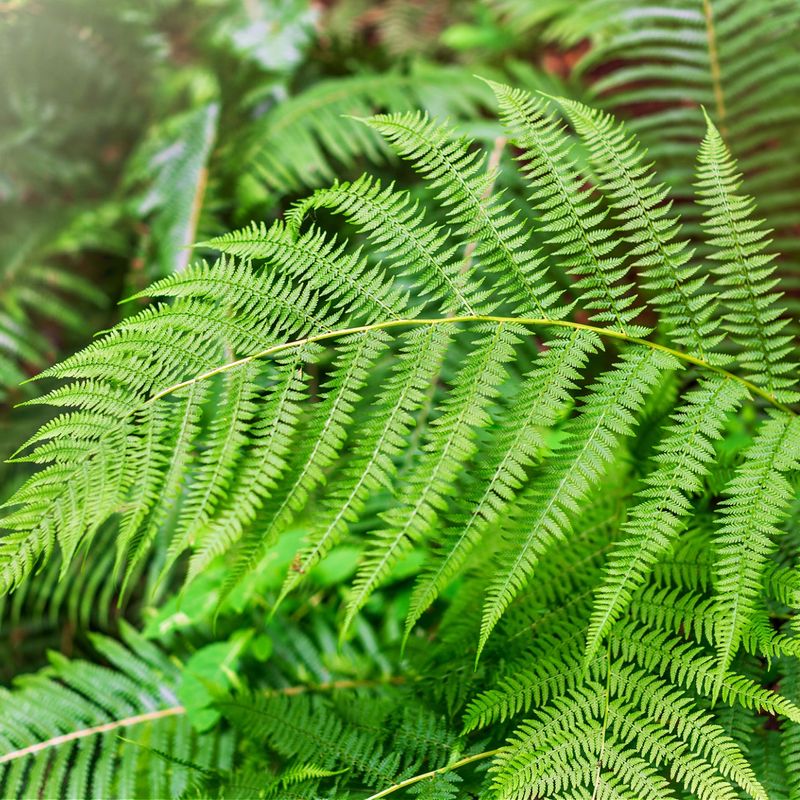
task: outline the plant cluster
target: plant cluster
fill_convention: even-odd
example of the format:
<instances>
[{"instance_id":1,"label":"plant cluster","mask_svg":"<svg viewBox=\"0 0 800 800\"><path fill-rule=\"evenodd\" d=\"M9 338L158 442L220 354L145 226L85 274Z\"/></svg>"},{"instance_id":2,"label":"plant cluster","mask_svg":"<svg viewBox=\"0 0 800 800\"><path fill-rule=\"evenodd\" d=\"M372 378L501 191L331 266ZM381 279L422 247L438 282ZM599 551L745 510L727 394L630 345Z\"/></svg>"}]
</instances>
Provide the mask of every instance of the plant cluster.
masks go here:
<instances>
[{"instance_id":1,"label":"plant cluster","mask_svg":"<svg viewBox=\"0 0 800 800\"><path fill-rule=\"evenodd\" d=\"M98 338L37 373L24 407L44 414L42 425L15 439L0 529L0 614L34 665L0 692L0 794L11 797L383 798L789 799L800 794L800 648L798 347L795 320L797 161L796 106L775 103L798 92L797 4L767 0L768 13L736 0L677 0L647 7L625 0L531 3L497 0L472 6L342 2L324 10L299 3L161 2L136 19L162 85L149 102L163 114L128 151L114 196L93 209L133 228L118 248L138 265L115 286L127 302ZM76 656L55 651L37 672L35 658L63 627ZM53 263L72 289L105 297L80 270ZM188 10L199 11L191 45L176 34ZM428 33L415 48L403 34L406 14ZM9 361L18 372L36 363L22 351ZM18 24L47 5L20 3ZM356 67L335 75L347 52Z\"/></svg>"}]
</instances>

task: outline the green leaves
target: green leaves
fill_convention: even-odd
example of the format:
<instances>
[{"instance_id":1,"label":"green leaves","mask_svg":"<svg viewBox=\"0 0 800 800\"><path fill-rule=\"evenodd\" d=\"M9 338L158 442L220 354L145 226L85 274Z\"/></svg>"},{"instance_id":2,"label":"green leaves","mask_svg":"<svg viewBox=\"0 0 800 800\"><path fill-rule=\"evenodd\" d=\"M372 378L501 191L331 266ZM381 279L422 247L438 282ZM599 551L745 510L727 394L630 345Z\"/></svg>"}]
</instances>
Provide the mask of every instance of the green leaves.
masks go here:
<instances>
[{"instance_id":1,"label":"green leaves","mask_svg":"<svg viewBox=\"0 0 800 800\"><path fill-rule=\"evenodd\" d=\"M511 303L516 313L558 319L566 312L558 303L560 292L554 290L545 268L526 239L525 226L517 213L510 209L510 201L503 201L502 192L492 193L495 175L485 171L485 159L479 151L471 150L472 141L454 137L453 132L432 122L421 113L377 115L367 123L381 133L400 156L409 160L418 172L427 179L431 189L460 236L476 243L474 257L480 262L481 270L492 277L491 290ZM472 277L476 287L484 287L484 280L476 274Z\"/></svg>"},{"instance_id":2,"label":"green leaves","mask_svg":"<svg viewBox=\"0 0 800 800\"><path fill-rule=\"evenodd\" d=\"M219 732L197 735L178 701L179 670L163 653L125 626L122 632L125 645L106 637L93 636L92 645L108 666L99 666L86 661L73 661L52 653L50 667L21 679L12 690L0 689L3 712L0 722L0 784L7 796L90 797L176 796L186 789L192 777L193 767L185 762L194 760L199 767L226 769L230 766L230 735ZM150 747L183 754L183 763L141 756Z\"/></svg>"},{"instance_id":3,"label":"green leaves","mask_svg":"<svg viewBox=\"0 0 800 800\"><path fill-rule=\"evenodd\" d=\"M777 525L785 514L786 508L794 492L785 475L800 466L800 419L784 414L776 414L763 423L756 438L745 454L745 459L726 487L725 498L721 504L717 530L714 537L716 613L715 636L721 671L728 667L737 651L742 638L752 624L767 558L775 549L775 537L781 533Z\"/></svg>"},{"instance_id":4,"label":"green leaves","mask_svg":"<svg viewBox=\"0 0 800 800\"><path fill-rule=\"evenodd\" d=\"M216 605L223 624L238 618L216 642L202 642L186 661L179 704L197 729L221 729L220 714L246 737L234 778L203 772L210 785L252 793L261 769L265 796L364 793L407 781L435 797L454 797L457 766L466 792L493 798L564 797L768 797L772 786L747 753L749 737L769 738L763 714L800 720L793 698L780 695L780 666L763 687L761 662L796 658L800 650L784 621L800 595L793 570L798 546L792 480L800 458L800 430L791 407L797 348L780 316L766 243L721 137L710 127L700 155L699 198L707 210L707 244L720 266L709 274L688 243L668 189L655 177L641 144L612 116L569 99L552 101L492 83L530 202L518 195L499 140L489 159L474 142L414 111L377 115L358 131L379 133L422 179L412 194L368 175L318 190L278 220L226 233L203 245L221 256L161 279L145 293L159 299L47 373L63 382L41 401L61 410L16 455L39 468L7 504L0 543L0 587L16 588L58 547L65 573L86 548L116 536L116 570L127 590L157 543L160 583L214 577L182 618L178 601L154 616L149 630L175 639L206 628ZM338 637L343 652L357 640L370 675L355 669L337 683L336 630L324 626L324 658L298 629L265 635L259 626L312 574L312 587L293 608L298 620L341 604ZM331 218L343 217L350 237L326 230ZM187 766L190 739L181 739L175 762ZM385 648L395 648L402 675L390 670ZM488 776L472 764L497 754ZM357 693L342 702L340 682ZM293 659L292 681L280 668ZM380 635L367 623L379 615Z\"/></svg>"},{"instance_id":5,"label":"green leaves","mask_svg":"<svg viewBox=\"0 0 800 800\"><path fill-rule=\"evenodd\" d=\"M631 597L632 591L643 583L649 571L683 528L691 510L690 496L702 490L702 480L714 458L714 442L720 434L727 414L738 406L746 394L741 385L715 376L684 396L684 405L677 413L666 435L658 445L655 470L645 478L646 487L639 493L642 498L631 510L623 530L626 536L609 559L607 577L599 588L587 644L587 652L590 656L596 653L612 622L618 618Z\"/></svg>"},{"instance_id":6,"label":"green leaves","mask_svg":"<svg viewBox=\"0 0 800 800\"><path fill-rule=\"evenodd\" d=\"M715 269L718 285L723 288L720 299L726 311L722 321L741 351L738 357L745 375L780 400L795 402L800 396L796 390L797 362L791 357L795 348L792 336L784 330L788 321L780 318L782 310L775 304L781 295L773 292L778 280L772 277L775 268L772 263L775 256L764 252L768 244L767 233L758 220L753 219L754 203L752 198L736 193L742 183L736 165L716 128L708 119L708 129L698 154L698 204L705 206L703 226L713 251L711 258L722 263Z\"/></svg>"},{"instance_id":7,"label":"green leaves","mask_svg":"<svg viewBox=\"0 0 800 800\"><path fill-rule=\"evenodd\" d=\"M479 653L503 612L524 587L540 556L552 542L566 539L570 531L570 519L591 490L597 487L614 458L621 438L633 433L636 412L641 408L648 392L657 382L664 370L677 368L678 364L674 359L658 351L637 348L625 353L615 369L603 375L586 398L586 405L569 430L567 443L545 468L533 490L524 494L510 524L504 530L504 547L500 550L497 569L489 585L481 626Z\"/></svg>"}]
</instances>

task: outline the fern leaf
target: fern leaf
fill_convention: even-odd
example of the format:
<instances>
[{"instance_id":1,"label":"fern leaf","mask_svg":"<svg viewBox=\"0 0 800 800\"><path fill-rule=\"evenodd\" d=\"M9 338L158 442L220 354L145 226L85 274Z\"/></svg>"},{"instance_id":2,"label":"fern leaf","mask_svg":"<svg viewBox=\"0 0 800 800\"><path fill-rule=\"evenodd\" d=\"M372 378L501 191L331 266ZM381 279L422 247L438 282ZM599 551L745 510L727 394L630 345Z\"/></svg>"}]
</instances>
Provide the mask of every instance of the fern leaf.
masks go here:
<instances>
[{"instance_id":1,"label":"fern leaf","mask_svg":"<svg viewBox=\"0 0 800 800\"><path fill-rule=\"evenodd\" d=\"M568 443L545 468L535 490L526 497L512 524L503 532L507 545L501 553L498 568L489 586L482 620L479 652L505 609L527 582L541 553L551 542L566 539L570 531L570 518L582 499L601 481L619 440L632 432L635 412L642 406L647 393L665 370L677 368L677 362L665 353L635 349L625 354L615 369L601 377L587 397L584 410L571 427Z\"/></svg>"},{"instance_id":2,"label":"fern leaf","mask_svg":"<svg viewBox=\"0 0 800 800\"><path fill-rule=\"evenodd\" d=\"M713 350L722 337L717 331L718 325L712 295L703 291L705 276L698 276L698 267L689 263L692 254L686 241L679 240L680 225L667 202L667 190L664 185L655 183L649 166L643 163L646 153L626 129L611 116L571 100L557 99L589 148L591 159L600 179L600 185L609 199L626 239L632 246L631 254L637 259L633 264L648 281L643 287L653 291L653 300L667 328L677 342L705 358L714 358Z\"/></svg>"},{"instance_id":3,"label":"fern leaf","mask_svg":"<svg viewBox=\"0 0 800 800\"><path fill-rule=\"evenodd\" d=\"M196 540L197 532L213 516L215 508L225 497L231 485L236 468L248 439L248 430L254 421L255 403L254 366L250 362L239 369L225 373L223 377L223 388L217 401L221 412L208 432L206 448L200 457L189 488L175 523L175 530L167 553L164 571L168 570L183 551Z\"/></svg>"},{"instance_id":4,"label":"fern leaf","mask_svg":"<svg viewBox=\"0 0 800 800\"><path fill-rule=\"evenodd\" d=\"M757 437L745 455L745 460L726 488L726 498L720 506L720 523L713 543L716 553L715 584L717 621L715 631L721 676L730 664L747 629L755 606L755 600L761 588L762 574L767 557L773 549L772 538L781 532L776 526L794 492L783 473L797 468L800 457L800 419L782 414L773 417L764 423Z\"/></svg>"},{"instance_id":5,"label":"fern leaf","mask_svg":"<svg viewBox=\"0 0 800 800\"><path fill-rule=\"evenodd\" d=\"M398 363L381 396L374 419L366 420L346 472L331 488L325 497L325 507L316 516L316 521L311 523L306 545L297 555L284 584L278 603L335 545L363 509L370 492L382 487L390 487L395 470L392 459L403 451L406 437L413 422L412 413L421 402L426 388L434 378L439 361L450 340L442 330L430 326L410 333L398 358Z\"/></svg>"},{"instance_id":6,"label":"fern leaf","mask_svg":"<svg viewBox=\"0 0 800 800\"><path fill-rule=\"evenodd\" d=\"M290 276L304 281L313 290L323 294L335 291L335 305L370 323L377 318L399 318L407 303L401 292L388 282L380 268L370 268L359 252L347 254L344 245L337 245L336 240L313 228L297 239L283 222L277 222L268 228L262 223L212 239L203 245L246 259L265 259L285 276Z\"/></svg>"},{"instance_id":7,"label":"fern leaf","mask_svg":"<svg viewBox=\"0 0 800 800\"><path fill-rule=\"evenodd\" d=\"M492 275L492 290L512 303L516 312L536 314L544 318L561 318L567 310L557 305L559 294L527 240L525 225L500 194L490 194L494 176L484 171L485 156L470 150L471 142L453 138L452 132L431 122L425 115L409 113L393 115L378 115L367 121L370 126L381 133L400 156L410 161L437 194L437 198L446 210L448 218L465 242L478 242L474 255L486 275ZM473 274L471 279L480 286L484 281Z\"/></svg>"},{"instance_id":8,"label":"fern leaf","mask_svg":"<svg viewBox=\"0 0 800 800\"><path fill-rule=\"evenodd\" d=\"M418 202L412 201L408 192L396 192L392 185L382 189L381 183L366 174L351 183L339 181L329 188L319 190L305 200L299 202L288 214L288 223L298 231L304 217L313 210L325 208L343 215L363 233L367 235L370 241L386 255L384 263L389 262L392 272L407 273L416 280L413 296L427 296L444 310L452 308L475 315L477 308L485 307L485 302L474 290L461 270L461 264L455 258L457 247L448 243L449 232L437 226L423 224L424 213L420 211Z\"/></svg>"},{"instance_id":9,"label":"fern leaf","mask_svg":"<svg viewBox=\"0 0 800 800\"><path fill-rule=\"evenodd\" d=\"M654 676L649 676L634 668L617 669L612 666L611 677L612 693L624 697L628 711L621 723L623 727L644 708L649 723L658 723L684 743L683 757L684 763L678 769L695 771L698 776L712 777L712 768L741 786L751 797L767 800L767 796L738 747L712 719L710 714L696 708L691 697ZM713 781L704 794L710 798L724 795L714 794ZM691 789L700 793L699 789L690 784ZM639 752L645 756L644 747Z\"/></svg>"},{"instance_id":10,"label":"fern leaf","mask_svg":"<svg viewBox=\"0 0 800 800\"><path fill-rule=\"evenodd\" d=\"M83 661L70 661L59 654L51 654L51 667L20 679L14 688L0 690L0 697L4 710L0 724L0 785L8 796L87 797L140 797L139 785L148 780L154 796L173 796L184 791L189 782L189 768L176 762L141 758L141 748L154 745L184 753L204 766L222 768L231 766L222 745L228 734L209 734L202 738L193 731L174 695L180 678L176 666L150 644L126 627L122 628L126 646L105 637L92 636L92 645L111 666L100 666Z\"/></svg>"},{"instance_id":11,"label":"fern leaf","mask_svg":"<svg viewBox=\"0 0 800 800\"><path fill-rule=\"evenodd\" d=\"M174 401L157 406L152 405L143 412L143 429L134 442L133 469L139 480L134 479L132 495L127 501L118 539L115 572L119 571L127 560L124 582L125 586L164 521L165 510L177 497L182 487L185 474L192 459L192 449L199 431L199 420L207 393L207 385L192 384L185 392L175 397ZM168 422L178 420L180 424L170 429Z\"/></svg>"},{"instance_id":12,"label":"fern leaf","mask_svg":"<svg viewBox=\"0 0 800 800\"><path fill-rule=\"evenodd\" d=\"M718 285L725 288L720 298L727 312L723 322L741 349L739 359L749 378L778 398L793 403L800 395L795 391L797 364L788 356L794 349L792 336L784 331L788 321L779 318L782 311L776 304L781 295L771 292L775 285L773 256L763 252L768 243L767 234L759 221L752 219L754 204L751 198L737 193L742 181L735 162L716 128L708 119L708 128L698 156L698 202L707 207L703 226L714 249L713 258L721 263L715 271Z\"/></svg>"},{"instance_id":13,"label":"fern leaf","mask_svg":"<svg viewBox=\"0 0 800 800\"><path fill-rule=\"evenodd\" d=\"M648 572L684 526L691 509L690 496L702 487L701 481L714 457L713 443L720 434L726 415L740 404L746 395L742 386L724 378L710 378L688 393L665 437L658 445L657 467L646 479L646 487L641 493L642 500L634 506L623 529L625 537L609 560L606 577L597 591L597 599L587 642L587 652L590 657L596 652L613 621L617 619L630 601L632 591L643 583Z\"/></svg>"},{"instance_id":14,"label":"fern leaf","mask_svg":"<svg viewBox=\"0 0 800 800\"><path fill-rule=\"evenodd\" d=\"M523 150L519 159L533 193L530 198L539 210L540 230L548 235L554 258L579 279L575 286L580 290L584 308L598 310L590 319L604 323L610 323L614 329L635 337L645 336L649 329L632 323L640 312L630 282L624 283L630 268L621 257L613 255L616 244L614 230L604 226L606 212L598 209L599 201L580 189L583 181L571 156L569 144L555 117L543 101L534 99L527 93L501 84L491 83L499 102L501 117L515 144Z\"/></svg>"},{"instance_id":15,"label":"fern leaf","mask_svg":"<svg viewBox=\"0 0 800 800\"><path fill-rule=\"evenodd\" d=\"M259 515L263 521L251 527L243 537L237 547L237 557L226 586L230 589L240 578L254 567L263 553L265 546L284 530L307 500L310 494L325 478L325 469L336 457L345 440L349 423L361 390L367 379L370 368L382 354L389 339L382 330L349 335L341 341L336 367L326 386L325 400L316 405L314 414L305 433L304 445L296 451L284 478L272 495L271 502L262 508Z\"/></svg>"},{"instance_id":16,"label":"fern leaf","mask_svg":"<svg viewBox=\"0 0 800 800\"><path fill-rule=\"evenodd\" d=\"M406 622L406 635L461 567L470 551L476 547L489 527L498 521L512 502L525 479L525 472L544 447L540 431L554 424L570 401L570 391L574 389L589 356L595 352L599 344L591 335L575 331L568 336L551 340L531 373L527 376L514 401L500 422L500 433L482 459L475 482L469 489L467 511L452 521L439 551L417 580L411 599Z\"/></svg>"},{"instance_id":17,"label":"fern leaf","mask_svg":"<svg viewBox=\"0 0 800 800\"><path fill-rule=\"evenodd\" d=\"M442 510L447 507L447 499L460 470L476 450L475 438L477 429L486 425L490 419L486 407L496 396L500 385L507 375L502 367L514 357L513 347L519 340L520 331L502 323L492 327L479 342L464 365L454 390L444 402L441 414L434 423L412 480L404 488L396 506L382 516L387 527L376 534L374 543L367 551L357 574L347 606L346 629L355 615L401 555L408 551L411 544L424 538L429 532Z\"/></svg>"},{"instance_id":18,"label":"fern leaf","mask_svg":"<svg viewBox=\"0 0 800 800\"><path fill-rule=\"evenodd\" d=\"M380 109L403 111L424 107L450 110L455 114L471 116L487 101L485 87L473 79L469 69L418 63L409 73L390 72L334 78L321 81L302 93L278 104L253 125L248 132L249 144L245 170L248 174L255 171L271 190L282 195L329 182L336 177L331 160L348 166L364 156L372 161L383 161L387 155L379 137L354 121L352 117L365 117Z\"/></svg>"},{"instance_id":19,"label":"fern leaf","mask_svg":"<svg viewBox=\"0 0 800 800\"><path fill-rule=\"evenodd\" d=\"M307 397L308 369L319 355L312 347L294 352L279 365L275 381L260 406L255 419L249 431L248 444L236 473L234 483L221 508L197 533L189 568L189 577L201 574L214 558L231 548L242 536L247 527L255 521L259 512L271 496L288 467L291 450L297 432L303 402Z\"/></svg>"}]
</instances>

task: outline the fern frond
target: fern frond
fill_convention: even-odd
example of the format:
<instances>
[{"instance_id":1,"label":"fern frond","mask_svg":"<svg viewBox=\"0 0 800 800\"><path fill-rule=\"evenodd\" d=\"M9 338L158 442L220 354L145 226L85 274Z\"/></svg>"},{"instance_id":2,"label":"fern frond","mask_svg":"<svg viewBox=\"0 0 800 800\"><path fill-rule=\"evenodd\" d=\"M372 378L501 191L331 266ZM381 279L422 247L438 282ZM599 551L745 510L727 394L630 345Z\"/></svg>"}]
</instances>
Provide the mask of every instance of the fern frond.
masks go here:
<instances>
[{"instance_id":1,"label":"fern frond","mask_svg":"<svg viewBox=\"0 0 800 800\"><path fill-rule=\"evenodd\" d=\"M326 494L325 505L315 517L305 547L298 553L282 590L280 600L339 542L350 524L357 518L371 492L382 487L390 487L396 471L392 459L402 453L407 435L413 423L413 411L421 402L426 388L434 378L439 361L450 341L443 331L429 327L408 334L400 351L395 369L380 397L374 419L365 420L364 429L347 469Z\"/></svg>"},{"instance_id":2,"label":"fern frond","mask_svg":"<svg viewBox=\"0 0 800 800\"><path fill-rule=\"evenodd\" d=\"M20 679L13 688L0 690L3 714L0 720L0 786L5 796L89 797L179 796L189 783L190 767L153 758L142 758L142 748L153 747L181 752L204 768L228 768L230 748L224 743L230 734L208 734L202 737L193 731L175 695L180 673L173 663L129 628L124 628L125 646L105 637L92 636L92 645L111 666L100 666L83 661L70 661L59 654L51 654L51 667Z\"/></svg>"},{"instance_id":3,"label":"fern frond","mask_svg":"<svg viewBox=\"0 0 800 800\"><path fill-rule=\"evenodd\" d=\"M388 337L383 331L367 331L342 339L335 367L330 379L323 388L325 398L317 404L314 415L310 421L302 447L295 452L285 476L271 496L271 501L260 510L260 522L247 531L239 547L236 562L232 565L228 586L233 586L260 558L266 545L273 542L275 537L283 531L306 502L314 488L324 481L326 467L334 461L344 443L360 390L365 385L369 372L387 347Z\"/></svg>"},{"instance_id":4,"label":"fern frond","mask_svg":"<svg viewBox=\"0 0 800 800\"><path fill-rule=\"evenodd\" d=\"M191 574L199 574L218 555L226 551L240 539L272 496L291 461L291 452L307 392L308 370L314 362L315 356L312 351L293 353L279 368L275 382L271 387L255 422L250 429L248 446L235 473L235 483L220 509L197 534L195 550L190 563Z\"/></svg>"},{"instance_id":5,"label":"fern frond","mask_svg":"<svg viewBox=\"0 0 800 800\"><path fill-rule=\"evenodd\" d=\"M520 330L501 323L485 332L461 370L454 390L445 401L440 414L432 425L412 480L403 488L396 505L381 517L386 527L374 534L374 542L367 551L355 579L347 607L346 628L391 567L410 546L428 535L439 515L448 505L447 501L460 470L477 449L475 438L479 429L486 426L490 419L487 407L496 397L500 385L505 378L504 367L514 356L513 346L519 341Z\"/></svg>"},{"instance_id":6,"label":"fern frond","mask_svg":"<svg viewBox=\"0 0 800 800\"><path fill-rule=\"evenodd\" d=\"M790 357L794 350L792 335L784 331L788 321L780 318L782 311L776 304L781 295L772 291L778 281L772 277L774 271L773 256L763 252L768 243L767 234L759 221L752 218L754 204L753 199L736 193L742 183L736 164L718 131L709 120L707 132L698 154L698 203L705 207L703 227L709 238L708 244L714 249L711 258L722 263L715 269L718 286L725 287L719 298L727 311L723 323L741 349L738 357L747 377L766 388L778 398L792 403L800 396L795 389L798 364Z\"/></svg>"},{"instance_id":7,"label":"fern frond","mask_svg":"<svg viewBox=\"0 0 800 800\"><path fill-rule=\"evenodd\" d=\"M455 258L458 248L448 242L450 232L432 224L424 225L424 213L407 192L396 192L392 185L384 188L367 174L352 182L335 183L332 187L318 190L308 198L296 204L287 216L289 224L298 231L306 214L316 209L325 208L344 215L352 223L388 258L392 271L416 280L413 295L432 299L443 311L453 309L474 314L477 308L486 308L485 299L477 293L461 269L461 261Z\"/></svg>"},{"instance_id":8,"label":"fern frond","mask_svg":"<svg viewBox=\"0 0 800 800\"><path fill-rule=\"evenodd\" d=\"M702 289L706 276L698 274L698 266L690 263L692 254L687 241L679 239L681 233L680 224L667 199L668 191L664 184L656 184L649 164L643 163L647 153L625 127L611 116L577 102L560 98L559 103L589 148L591 160L627 242L632 246L631 255L637 258L633 264L647 281L642 287L653 291L652 301L675 341L705 358L714 358L713 350L722 337L717 331L718 325L712 295Z\"/></svg>"},{"instance_id":9,"label":"fern frond","mask_svg":"<svg viewBox=\"0 0 800 800\"><path fill-rule=\"evenodd\" d=\"M552 28L553 35L573 44L588 39L592 42L572 73L574 81L589 81L593 102L628 118L630 130L643 140L668 183L681 194L692 179L695 155L694 144L705 134L700 109L705 107L738 159L770 228L777 229L777 248L788 258L784 278L796 287L792 267L797 257L797 241L791 230L798 174L797 139L800 55L795 45L800 17L794 4L770 0L760 9L739 0L673 0L641 6L636 0L589 0L578 7L564 3L561 17ZM677 196L681 212L692 226L698 218L686 197Z\"/></svg>"},{"instance_id":10,"label":"fern frond","mask_svg":"<svg viewBox=\"0 0 800 800\"><path fill-rule=\"evenodd\" d=\"M691 511L690 495L702 489L702 479L714 457L714 442L721 432L726 416L744 400L745 392L741 386L721 377L706 380L683 398L684 404L675 416L667 434L658 445L657 467L645 480L647 487L640 492L642 500L634 506L623 529L626 536L609 559L606 577L598 590L587 646L589 656L595 654L612 622L617 619L631 598L632 591L643 583L649 571L684 526Z\"/></svg>"},{"instance_id":11,"label":"fern frond","mask_svg":"<svg viewBox=\"0 0 800 800\"><path fill-rule=\"evenodd\" d=\"M499 101L502 119L514 141L522 150L519 160L533 193L530 199L537 205L541 222L538 228L548 235L554 258L579 279L575 285L581 292L582 301L587 309L600 309L590 318L599 322L610 323L614 329L638 337L645 335L649 329L632 323L642 310L635 305L636 297L631 293L632 283L623 283L630 268L622 258L611 253L616 248L615 231L603 225L607 212L598 209L600 201L581 189L583 181L570 154L570 147L554 115L544 101L533 98L527 93L493 82L492 87Z\"/></svg>"},{"instance_id":12,"label":"fern frond","mask_svg":"<svg viewBox=\"0 0 800 800\"><path fill-rule=\"evenodd\" d=\"M674 359L660 352L635 349L625 353L615 369L603 375L586 398L585 407L570 429L568 442L546 467L535 490L525 497L511 524L503 532L506 547L500 553L497 571L488 588L481 629L480 650L505 609L526 584L540 555L551 542L566 539L572 514L589 492L598 485L614 455L618 442L633 431L636 412L640 409L649 390L666 370L679 366Z\"/></svg>"},{"instance_id":13,"label":"fern frond","mask_svg":"<svg viewBox=\"0 0 800 800\"><path fill-rule=\"evenodd\" d=\"M352 318L360 315L365 321L373 321L377 318L399 318L407 304L404 295L388 281L380 269L368 266L366 259L358 253L345 253L345 244L337 245L336 240L328 237L320 230L312 229L298 238L280 221L268 228L262 223L212 239L204 245L246 259L265 259L285 276L291 276L306 283L312 291L318 291L323 295L335 292L335 306L346 310Z\"/></svg>"},{"instance_id":14,"label":"fern frond","mask_svg":"<svg viewBox=\"0 0 800 800\"><path fill-rule=\"evenodd\" d=\"M439 552L432 557L417 581L410 603L406 624L407 633L458 571L470 552L477 546L489 528L498 522L511 504L526 478L526 471L544 448L541 432L553 425L570 402L570 391L574 389L589 356L596 352L598 344L591 335L575 331L568 336L551 340L524 382L500 423L500 433L485 452L468 496L468 512L450 521Z\"/></svg>"},{"instance_id":15,"label":"fern frond","mask_svg":"<svg viewBox=\"0 0 800 800\"><path fill-rule=\"evenodd\" d=\"M472 117L487 100L485 88L473 79L469 71L461 68L421 64L406 75L399 72L351 76L321 81L301 94L277 105L248 130L249 154L245 162L245 172L255 171L271 190L280 194L318 186L336 178L331 160L348 166L361 156L373 161L385 160L386 152L379 137L354 121L352 117L366 117L382 109L397 112L425 107Z\"/></svg>"},{"instance_id":16,"label":"fern frond","mask_svg":"<svg viewBox=\"0 0 800 800\"><path fill-rule=\"evenodd\" d=\"M485 157L478 151L471 151L472 141L454 138L452 131L436 124L419 112L393 115L379 115L367 120L368 124L383 135L400 156L410 161L427 182L446 212L448 218L465 242L478 242L474 254L484 276L472 271L471 276L477 286L484 287L487 276L492 275L492 290L512 304L516 313L534 313L541 317L558 319L564 316L567 310L557 304L560 295L528 240L524 224L499 193L491 194L494 176L484 170Z\"/></svg>"},{"instance_id":17,"label":"fern frond","mask_svg":"<svg viewBox=\"0 0 800 800\"><path fill-rule=\"evenodd\" d=\"M716 623L715 634L721 671L729 666L749 625L762 584L762 573L768 556L773 549L773 538L782 532L776 527L794 492L784 474L800 466L800 419L784 415L776 415L765 422L726 489L727 496L720 506L720 523L713 542L716 555L715 562Z\"/></svg>"}]
</instances>

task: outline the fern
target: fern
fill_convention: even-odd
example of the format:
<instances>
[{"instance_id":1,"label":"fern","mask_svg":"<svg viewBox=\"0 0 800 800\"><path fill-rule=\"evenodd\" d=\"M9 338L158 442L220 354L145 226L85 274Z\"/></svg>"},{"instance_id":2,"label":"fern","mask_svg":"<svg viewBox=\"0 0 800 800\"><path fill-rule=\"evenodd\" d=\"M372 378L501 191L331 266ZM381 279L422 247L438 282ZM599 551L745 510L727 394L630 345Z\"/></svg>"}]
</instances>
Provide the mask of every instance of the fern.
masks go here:
<instances>
[{"instance_id":1,"label":"fern","mask_svg":"<svg viewBox=\"0 0 800 800\"><path fill-rule=\"evenodd\" d=\"M93 636L94 649L112 665L104 668L84 661L70 661L57 654L51 654L51 667L19 680L13 691L2 689L3 716L0 729L3 754L0 758L0 785L5 796L114 796L127 797L180 795L192 779L193 768L227 768L231 752L230 734L198 736L190 726L177 699L178 669L159 650L129 629L123 631L127 647L109 638ZM189 768L176 762L141 758L145 747L180 753L198 766ZM103 686L102 696L96 696L96 687Z\"/></svg>"},{"instance_id":2,"label":"fern","mask_svg":"<svg viewBox=\"0 0 800 800\"><path fill-rule=\"evenodd\" d=\"M570 82L583 88L590 102L627 118L632 131L648 146L651 156L673 190L688 227L693 230L699 219L698 209L686 200L685 189L692 180L695 144L705 130L697 109L705 107L740 164L761 212L776 232L776 246L786 259L781 275L787 287L796 288L797 243L791 225L797 175L796 139L799 53L794 45L800 17L794 4L774 0L759 9L738 0L670 0L644 6L634 0L591 0L578 6L556 0L532 11L514 0L495 0L496 9L507 18L514 31L537 24L544 25L544 40L578 51ZM537 88L548 88L543 78L536 78ZM578 44L588 39L592 45L586 49Z\"/></svg>"},{"instance_id":3,"label":"fern","mask_svg":"<svg viewBox=\"0 0 800 800\"><path fill-rule=\"evenodd\" d=\"M797 347L785 332L762 233L739 189L735 163L710 123L699 156L698 195L717 268L706 273L638 139L611 115L566 98L537 98L495 83L495 90L532 206L496 184L497 172L476 144L418 112L379 114L366 121L423 179L423 200L366 176L319 190L280 220L226 233L201 246L220 255L158 281L146 294L161 298L44 374L62 382L35 403L62 409L15 456L38 467L6 505L0 549L0 587L13 592L58 549L63 571L117 522L116 569L128 584L157 540L165 555L160 577L185 573L187 594L217 573L211 606L259 615L264 604L296 603L297 619L313 613L321 598L341 597L340 643L358 637L375 661L383 654L364 618L379 613L394 657L408 672L346 698L275 692L278 668L248 669L210 702L245 739L234 768L200 775L196 791L246 793L271 754L264 792L279 796L384 796L409 787L441 798L468 791L487 797L765 797L778 778L761 769L761 743L749 753L744 734L770 741L769 714L797 725L800 710L771 667L800 654L792 625L776 625L800 594L791 566L800 543L790 512L798 442L793 386ZM322 208L346 219L356 232L349 239L306 219ZM331 683L309 640L292 633L320 685ZM351 585L319 580L336 560ZM252 628L235 630L228 642L248 642L264 619L257 615ZM184 750L152 745L180 765L191 761ZM274 559L283 559L280 578L269 584ZM572 139L589 158L575 158Z\"/></svg>"},{"instance_id":4,"label":"fern","mask_svg":"<svg viewBox=\"0 0 800 800\"><path fill-rule=\"evenodd\" d=\"M454 67L439 67L422 64L408 73L359 75L322 81L311 88L276 106L247 131L249 157L247 163L271 191L281 194L318 186L336 177L331 160L348 166L362 156L376 162L386 158L386 149L380 139L348 117L367 116L380 110L403 111L427 105L469 115L486 102L485 93L468 72Z\"/></svg>"}]
</instances>

